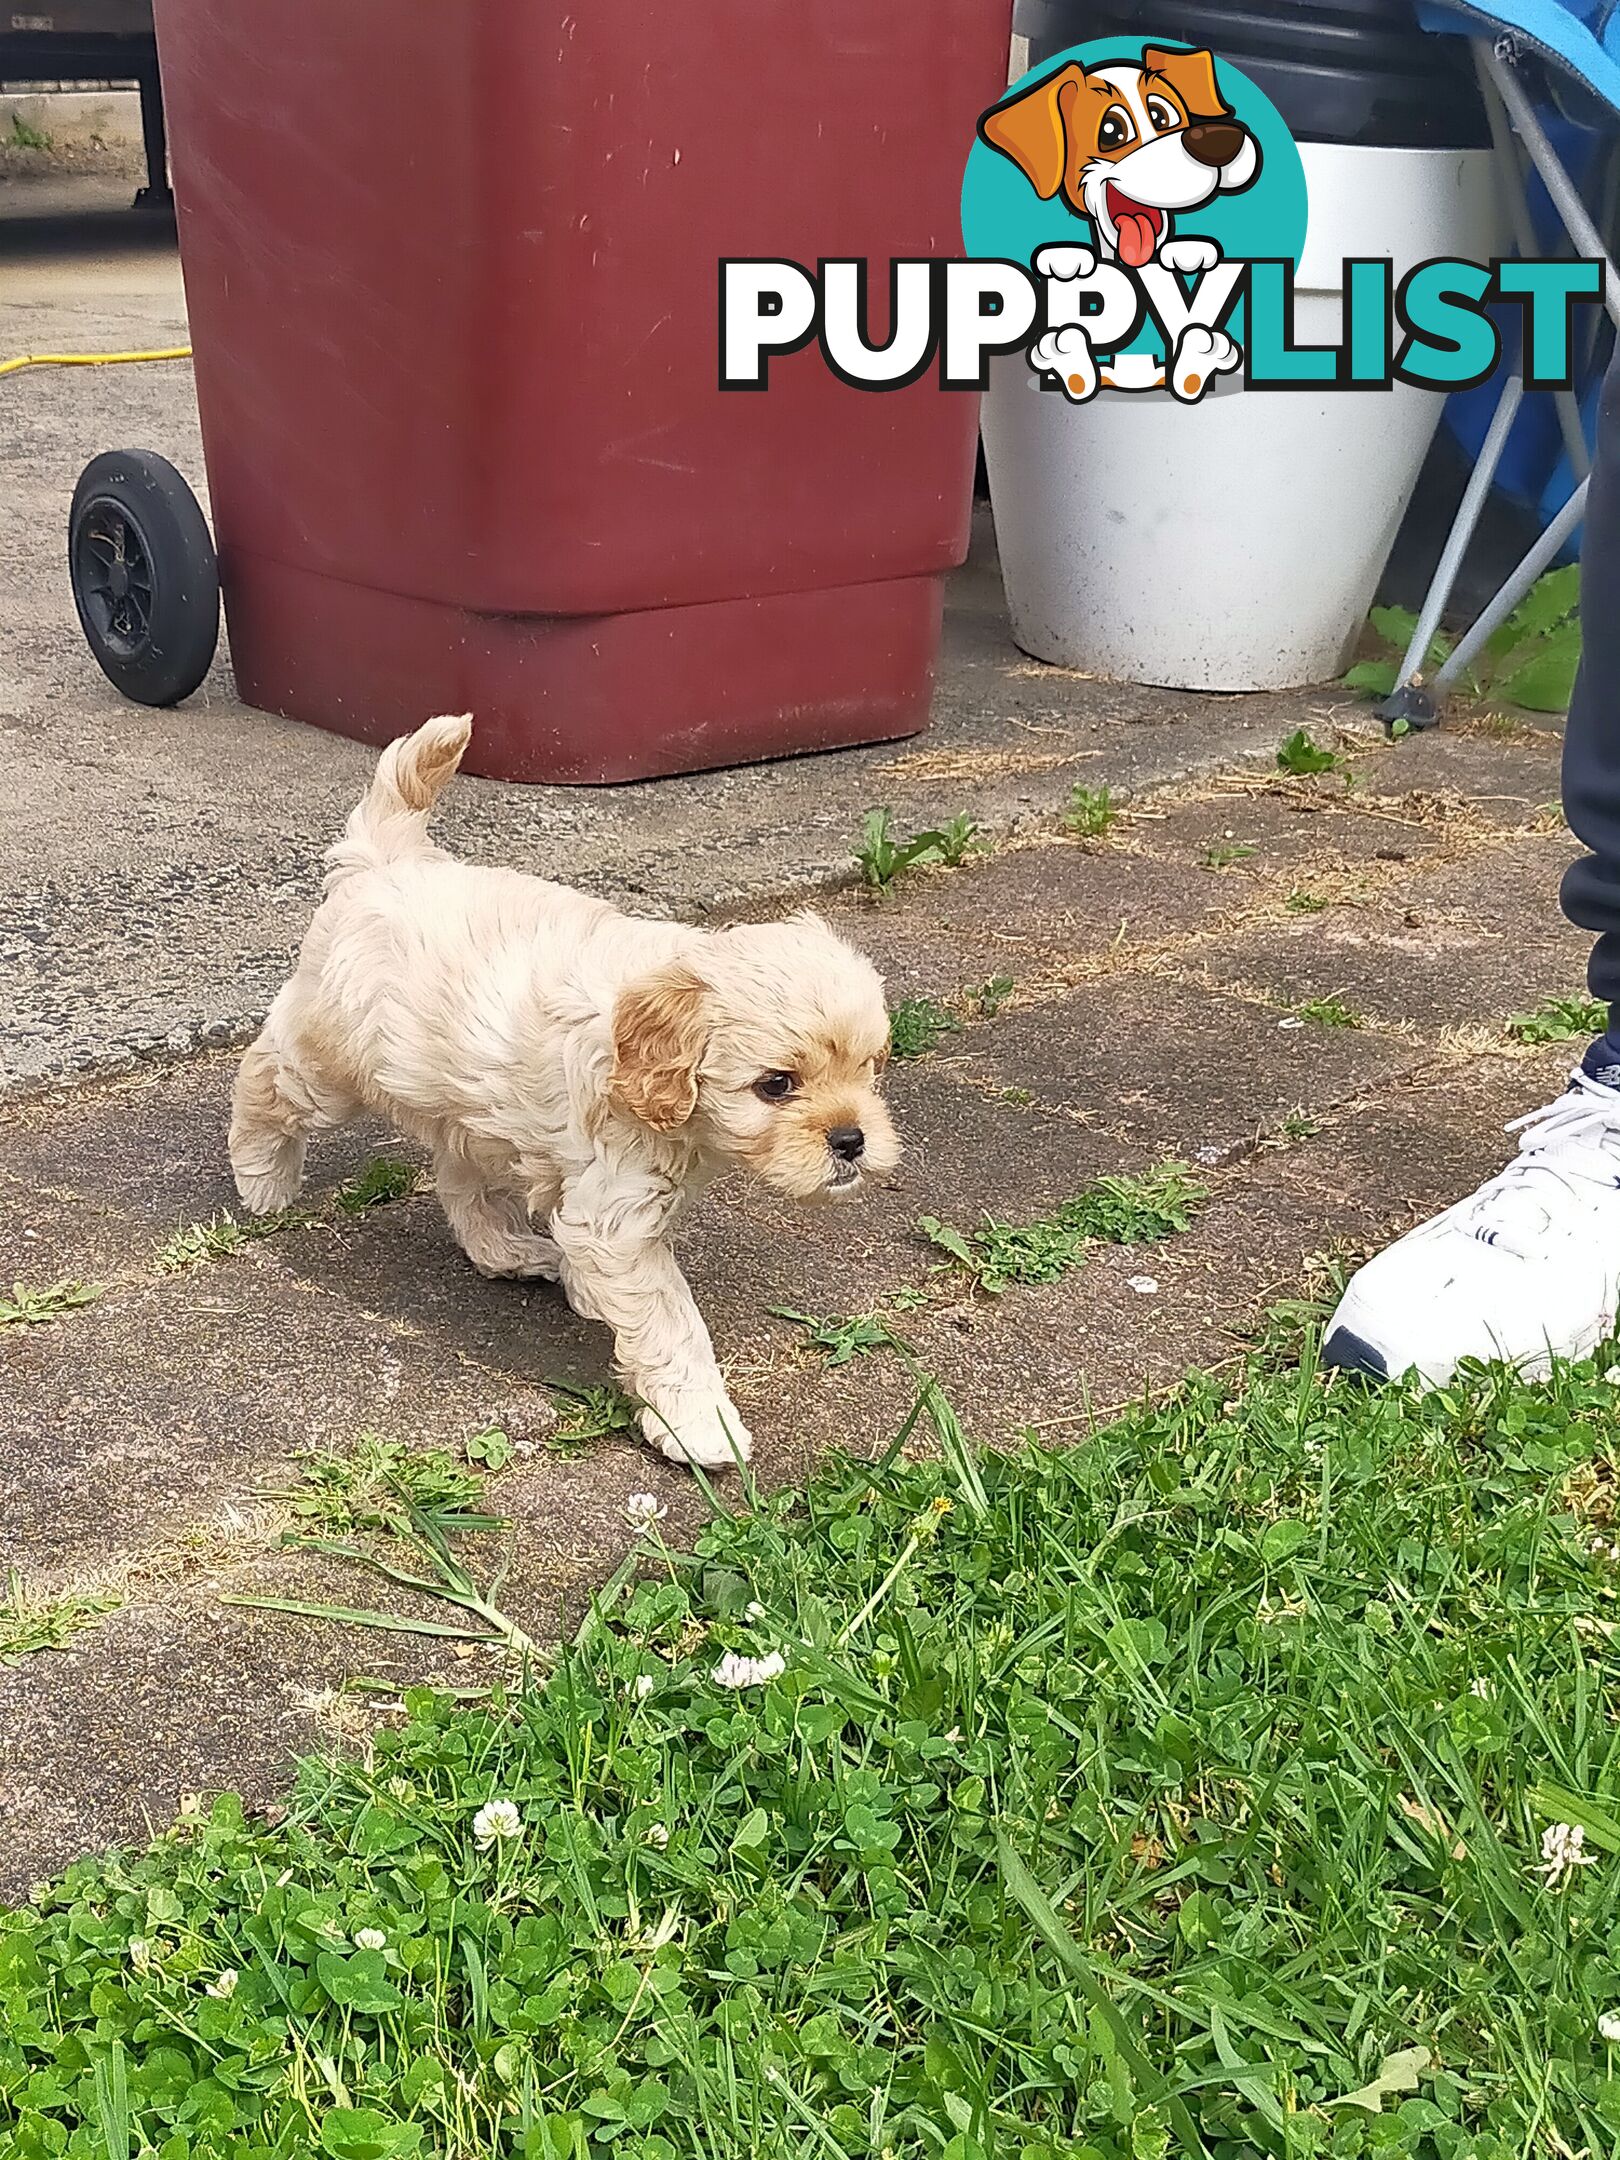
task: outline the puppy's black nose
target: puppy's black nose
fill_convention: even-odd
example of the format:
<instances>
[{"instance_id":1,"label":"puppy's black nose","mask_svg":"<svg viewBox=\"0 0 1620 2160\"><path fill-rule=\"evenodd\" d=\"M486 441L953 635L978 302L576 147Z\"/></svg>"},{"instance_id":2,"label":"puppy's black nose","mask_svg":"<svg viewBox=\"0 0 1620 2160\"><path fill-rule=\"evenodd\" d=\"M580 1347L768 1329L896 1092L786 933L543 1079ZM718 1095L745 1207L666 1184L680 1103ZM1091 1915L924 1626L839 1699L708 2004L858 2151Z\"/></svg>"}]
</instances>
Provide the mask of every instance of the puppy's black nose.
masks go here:
<instances>
[{"instance_id":1,"label":"puppy's black nose","mask_svg":"<svg viewBox=\"0 0 1620 2160\"><path fill-rule=\"evenodd\" d=\"M1238 155L1243 145L1245 130L1238 124L1217 121L1194 123L1184 130L1183 139L1186 150L1198 162L1213 169L1219 169L1231 163Z\"/></svg>"},{"instance_id":2,"label":"puppy's black nose","mask_svg":"<svg viewBox=\"0 0 1620 2160\"><path fill-rule=\"evenodd\" d=\"M865 1150L865 1132L857 1126L843 1126L829 1130L827 1137L828 1148L836 1157L848 1162L856 1162Z\"/></svg>"}]
</instances>

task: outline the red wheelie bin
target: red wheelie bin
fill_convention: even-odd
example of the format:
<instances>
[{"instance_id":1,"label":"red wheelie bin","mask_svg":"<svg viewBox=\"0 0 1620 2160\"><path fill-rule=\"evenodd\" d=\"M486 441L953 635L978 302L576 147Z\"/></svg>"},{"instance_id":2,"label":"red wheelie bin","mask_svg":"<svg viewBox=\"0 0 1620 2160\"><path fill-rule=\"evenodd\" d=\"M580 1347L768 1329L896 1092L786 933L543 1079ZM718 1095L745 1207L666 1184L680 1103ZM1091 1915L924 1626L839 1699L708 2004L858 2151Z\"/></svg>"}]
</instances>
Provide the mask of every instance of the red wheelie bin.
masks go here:
<instances>
[{"instance_id":1,"label":"red wheelie bin","mask_svg":"<svg viewBox=\"0 0 1620 2160\"><path fill-rule=\"evenodd\" d=\"M158 0L157 19L203 435L232 657L241 694L254 705L378 743L440 708L475 711L471 770L525 781L606 782L902 735L924 725L939 634L943 575L966 551L977 400L924 381L880 395L843 385L813 348L775 362L764 394L719 389L718 264L723 257L873 257L876 336L889 257L958 254L960 177L976 118L1005 85L1009 0L252 0Z\"/></svg>"}]
</instances>

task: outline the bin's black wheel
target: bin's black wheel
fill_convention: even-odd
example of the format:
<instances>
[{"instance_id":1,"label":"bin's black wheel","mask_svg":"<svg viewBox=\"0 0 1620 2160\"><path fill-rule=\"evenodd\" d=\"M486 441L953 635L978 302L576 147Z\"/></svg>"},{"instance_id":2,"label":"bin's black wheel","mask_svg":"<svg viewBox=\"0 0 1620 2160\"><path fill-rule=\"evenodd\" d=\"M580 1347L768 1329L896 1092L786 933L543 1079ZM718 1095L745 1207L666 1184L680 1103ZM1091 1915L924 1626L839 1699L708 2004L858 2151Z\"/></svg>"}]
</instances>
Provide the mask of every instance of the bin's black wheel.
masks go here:
<instances>
[{"instance_id":1,"label":"bin's black wheel","mask_svg":"<svg viewBox=\"0 0 1620 2160\"><path fill-rule=\"evenodd\" d=\"M149 451L127 450L99 454L85 467L72 497L68 549L70 578L79 619L92 653L105 674L126 697L149 706L170 706L191 694L203 681L213 660L218 637L219 587L215 550L202 509L181 474L164 458Z\"/></svg>"}]
</instances>

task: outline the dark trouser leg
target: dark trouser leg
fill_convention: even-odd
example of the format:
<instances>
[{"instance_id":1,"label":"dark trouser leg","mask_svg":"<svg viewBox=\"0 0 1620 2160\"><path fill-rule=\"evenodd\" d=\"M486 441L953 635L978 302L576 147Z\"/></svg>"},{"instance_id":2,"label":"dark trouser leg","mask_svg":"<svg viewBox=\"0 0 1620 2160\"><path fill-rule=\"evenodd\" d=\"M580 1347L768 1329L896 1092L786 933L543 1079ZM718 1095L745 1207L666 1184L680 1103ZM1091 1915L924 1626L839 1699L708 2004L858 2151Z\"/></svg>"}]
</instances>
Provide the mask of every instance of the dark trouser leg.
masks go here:
<instances>
[{"instance_id":1,"label":"dark trouser leg","mask_svg":"<svg viewBox=\"0 0 1620 2160\"><path fill-rule=\"evenodd\" d=\"M1590 853L1571 866L1562 881L1561 906L1572 923L1599 934L1588 967L1592 995L1611 1006L1610 1034L1620 1046L1620 349L1618 345L1602 387L1593 466L1585 515L1581 557L1582 657L1568 718L1562 773L1563 804L1569 825Z\"/></svg>"}]
</instances>

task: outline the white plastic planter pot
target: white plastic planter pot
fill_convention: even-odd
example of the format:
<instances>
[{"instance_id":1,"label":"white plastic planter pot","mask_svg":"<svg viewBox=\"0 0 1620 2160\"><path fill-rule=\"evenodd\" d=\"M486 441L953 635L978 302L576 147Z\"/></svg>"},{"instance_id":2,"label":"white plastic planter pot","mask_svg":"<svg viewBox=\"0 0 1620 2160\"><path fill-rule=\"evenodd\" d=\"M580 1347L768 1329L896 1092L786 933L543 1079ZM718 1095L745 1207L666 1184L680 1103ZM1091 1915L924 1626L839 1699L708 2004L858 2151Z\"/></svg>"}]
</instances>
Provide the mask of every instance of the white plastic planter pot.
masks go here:
<instances>
[{"instance_id":1,"label":"white plastic planter pot","mask_svg":"<svg viewBox=\"0 0 1620 2160\"><path fill-rule=\"evenodd\" d=\"M1250 391L1229 377L1191 407L1165 393L1103 392L1082 407L1040 387L1020 354L994 362L981 422L1013 637L1033 657L1115 679L1204 690L1283 689L1339 675L1372 599L1439 418L1445 395L1400 384L1387 391ZM1295 338L1301 344L1338 342L1344 259L1389 255L1396 277L1428 257L1455 256L1486 263L1503 250L1491 152L1300 144L1310 201L1306 247L1296 280Z\"/></svg>"}]
</instances>

